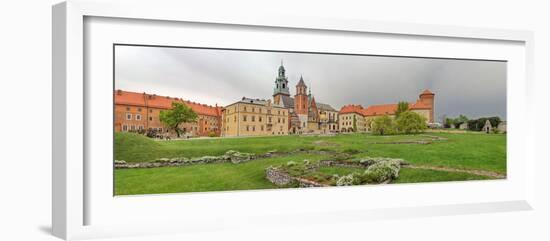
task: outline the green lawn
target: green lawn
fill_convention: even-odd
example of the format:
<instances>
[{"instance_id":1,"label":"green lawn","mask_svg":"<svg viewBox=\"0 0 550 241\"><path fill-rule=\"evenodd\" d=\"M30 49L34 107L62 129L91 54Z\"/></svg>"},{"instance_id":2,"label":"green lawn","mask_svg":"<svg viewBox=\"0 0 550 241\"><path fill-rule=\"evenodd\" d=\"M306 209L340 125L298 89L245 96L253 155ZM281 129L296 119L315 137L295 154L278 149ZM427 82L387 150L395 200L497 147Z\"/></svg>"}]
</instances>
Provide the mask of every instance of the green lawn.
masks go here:
<instances>
[{"instance_id":1,"label":"green lawn","mask_svg":"<svg viewBox=\"0 0 550 241\"><path fill-rule=\"evenodd\" d=\"M191 140L156 141L128 133L116 133L115 138L115 159L130 162L150 161L158 158L191 157L210 155L220 155L229 150L254 153L263 153L274 150L281 151L291 151L299 148L341 151L353 149L361 152L355 156L376 156L402 158L412 164L447 167L463 169L477 169L506 174L506 136L499 134L490 135L474 133L455 134L443 133L429 133L429 135L448 138L447 140L435 141L428 145L410 144L373 144L383 142L421 140L430 139L424 135L375 136L362 134L327 136L323 137L307 136L287 136L201 139ZM230 163L144 169L115 169L115 191L117 195L136 194L189 192L256 189L277 188L264 178L266 167L291 161L316 160L324 158L322 155L300 154L299 155L262 159L240 164ZM487 178L469 174L404 168L395 183L465 180L477 180ZM337 168L330 170L320 170L329 174L344 174L355 171Z\"/></svg>"}]
</instances>

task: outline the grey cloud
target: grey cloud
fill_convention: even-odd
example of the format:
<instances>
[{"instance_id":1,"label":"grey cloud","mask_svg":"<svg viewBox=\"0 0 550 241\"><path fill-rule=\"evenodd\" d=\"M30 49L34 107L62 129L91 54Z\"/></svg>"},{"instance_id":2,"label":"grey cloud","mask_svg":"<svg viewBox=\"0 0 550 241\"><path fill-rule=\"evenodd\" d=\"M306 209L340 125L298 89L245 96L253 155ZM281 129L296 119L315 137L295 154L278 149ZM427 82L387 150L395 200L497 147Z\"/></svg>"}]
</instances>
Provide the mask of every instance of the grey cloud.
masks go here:
<instances>
[{"instance_id":1,"label":"grey cloud","mask_svg":"<svg viewBox=\"0 0 550 241\"><path fill-rule=\"evenodd\" d=\"M115 88L141 92L147 92L180 97L209 104L227 105L236 101L244 96L255 98L271 98L275 78L282 59L291 85L291 94L295 93L294 87L302 74L317 101L330 104L337 109L346 104L361 104L365 106L376 104L394 103L398 101L415 101L422 90L429 89L436 94L436 117L444 115L453 116L464 114L470 117L497 116L506 119L506 62L371 56L361 56L247 51L125 46L116 46Z\"/></svg>"}]
</instances>

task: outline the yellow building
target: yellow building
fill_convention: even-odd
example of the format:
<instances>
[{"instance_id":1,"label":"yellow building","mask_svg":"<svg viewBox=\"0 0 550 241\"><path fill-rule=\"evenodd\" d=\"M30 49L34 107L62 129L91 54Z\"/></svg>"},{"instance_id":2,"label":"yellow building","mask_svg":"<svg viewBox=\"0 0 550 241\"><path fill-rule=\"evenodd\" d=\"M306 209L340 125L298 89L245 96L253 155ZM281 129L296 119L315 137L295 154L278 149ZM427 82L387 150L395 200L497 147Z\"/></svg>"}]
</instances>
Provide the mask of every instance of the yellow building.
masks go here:
<instances>
[{"instance_id":1,"label":"yellow building","mask_svg":"<svg viewBox=\"0 0 550 241\"><path fill-rule=\"evenodd\" d=\"M348 105L343 108L339 113L338 124L341 132L364 132L368 131L367 129L366 120L363 114L363 107L359 105ZM354 129L354 125L356 129ZM355 125L354 124L355 121Z\"/></svg>"},{"instance_id":2,"label":"yellow building","mask_svg":"<svg viewBox=\"0 0 550 241\"><path fill-rule=\"evenodd\" d=\"M252 99L243 97L240 101L236 102L225 107L222 111L222 136L226 137L237 136L254 136L277 135L287 135L289 127L289 110L281 105L273 104L270 100Z\"/></svg>"}]
</instances>

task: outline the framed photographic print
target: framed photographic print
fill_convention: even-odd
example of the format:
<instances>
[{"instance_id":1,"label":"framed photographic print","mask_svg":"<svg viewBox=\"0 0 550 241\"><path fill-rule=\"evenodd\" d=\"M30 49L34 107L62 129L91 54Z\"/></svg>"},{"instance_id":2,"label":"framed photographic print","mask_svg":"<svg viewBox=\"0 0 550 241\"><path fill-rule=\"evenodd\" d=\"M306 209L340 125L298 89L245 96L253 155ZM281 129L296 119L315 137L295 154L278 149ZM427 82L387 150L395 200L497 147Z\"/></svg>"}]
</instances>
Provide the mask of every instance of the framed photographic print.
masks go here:
<instances>
[{"instance_id":1,"label":"framed photographic print","mask_svg":"<svg viewBox=\"0 0 550 241\"><path fill-rule=\"evenodd\" d=\"M300 19L278 16L210 16L201 11L181 10L183 4L126 3L69 1L53 7L54 74L53 221L54 235L67 239L144 234L214 230L251 224L264 227L280 220L299 219L314 222L335 222L335 216L357 221L387 217L393 218L520 210L531 210L534 159L529 151L533 138L528 127L532 40L531 32L326 19Z\"/></svg>"}]
</instances>

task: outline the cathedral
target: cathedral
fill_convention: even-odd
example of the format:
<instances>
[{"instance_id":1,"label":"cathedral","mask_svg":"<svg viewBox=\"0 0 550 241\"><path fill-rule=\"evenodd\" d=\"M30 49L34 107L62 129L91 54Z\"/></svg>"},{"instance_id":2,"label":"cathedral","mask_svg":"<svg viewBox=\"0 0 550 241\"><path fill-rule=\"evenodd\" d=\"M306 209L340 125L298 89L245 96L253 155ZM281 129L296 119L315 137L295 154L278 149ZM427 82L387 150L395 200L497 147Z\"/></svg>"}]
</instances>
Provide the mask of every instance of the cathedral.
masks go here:
<instances>
[{"instance_id":1,"label":"cathedral","mask_svg":"<svg viewBox=\"0 0 550 241\"><path fill-rule=\"evenodd\" d=\"M334 132L338 129L337 124L337 117L338 111L331 107L330 105L316 102L315 97L311 94L311 90L307 92L308 88L305 83L302 76L300 78L296 86L295 95L292 97L289 90L289 82L285 72L286 71L282 63L278 70L278 74L275 80L275 85L273 95L273 104L280 105L289 110L289 133L292 134L315 133L321 133Z\"/></svg>"}]
</instances>

